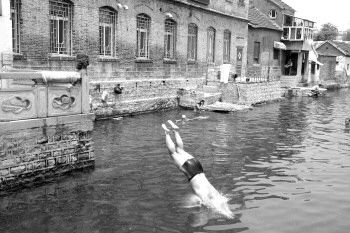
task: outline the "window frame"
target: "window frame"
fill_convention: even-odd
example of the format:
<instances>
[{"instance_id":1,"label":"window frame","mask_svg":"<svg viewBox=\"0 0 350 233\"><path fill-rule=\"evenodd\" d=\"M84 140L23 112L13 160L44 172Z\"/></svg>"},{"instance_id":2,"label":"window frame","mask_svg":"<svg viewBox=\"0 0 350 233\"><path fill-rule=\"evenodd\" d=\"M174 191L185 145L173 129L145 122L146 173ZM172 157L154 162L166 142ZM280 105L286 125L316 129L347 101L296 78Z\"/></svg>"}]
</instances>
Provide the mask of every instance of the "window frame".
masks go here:
<instances>
[{"instance_id":1,"label":"window frame","mask_svg":"<svg viewBox=\"0 0 350 233\"><path fill-rule=\"evenodd\" d=\"M117 22L118 12L114 9L110 7L105 6L99 8L99 55L105 57L116 57L116 46ZM110 29L109 41L110 45L110 49L108 50L108 46L106 46L106 40L108 39L106 36L108 30L106 29ZM102 22L101 20L104 15L104 20L108 21L109 19L109 22Z\"/></svg>"},{"instance_id":2,"label":"window frame","mask_svg":"<svg viewBox=\"0 0 350 233\"><path fill-rule=\"evenodd\" d=\"M216 32L215 28L211 27L210 26L207 30L207 62L210 63L215 63L215 56L216 38Z\"/></svg>"},{"instance_id":3,"label":"window frame","mask_svg":"<svg viewBox=\"0 0 350 233\"><path fill-rule=\"evenodd\" d=\"M232 36L231 31L226 29L227 30L224 30L223 47L223 63L226 64L230 64L231 62L231 40Z\"/></svg>"},{"instance_id":4,"label":"window frame","mask_svg":"<svg viewBox=\"0 0 350 233\"><path fill-rule=\"evenodd\" d=\"M61 55L71 56L73 52L73 10L74 6L72 2L64 0L49 0L49 7L50 27L49 25L50 31L50 52L52 55L56 55L63 56ZM58 11L54 12L59 15L52 14L55 4L57 8L57 6L60 4L66 6L67 16L59 16L62 11ZM65 47L58 45L60 44L66 45ZM61 30L60 26L63 26L63 29ZM64 41L68 39L70 41Z\"/></svg>"},{"instance_id":5,"label":"window frame","mask_svg":"<svg viewBox=\"0 0 350 233\"><path fill-rule=\"evenodd\" d=\"M176 52L177 32L177 24L175 20L171 19L166 19L165 22L164 42L164 59L171 60L175 60L176 58Z\"/></svg>"},{"instance_id":6,"label":"window frame","mask_svg":"<svg viewBox=\"0 0 350 233\"><path fill-rule=\"evenodd\" d=\"M16 54L20 54L21 52L21 23L22 19L21 10L22 3L21 0L11 0L10 3L10 9L12 25L12 51Z\"/></svg>"},{"instance_id":7,"label":"window frame","mask_svg":"<svg viewBox=\"0 0 350 233\"><path fill-rule=\"evenodd\" d=\"M261 43L259 41L255 41L254 44L253 59L254 63L256 64L260 64L260 57Z\"/></svg>"},{"instance_id":8,"label":"window frame","mask_svg":"<svg viewBox=\"0 0 350 233\"><path fill-rule=\"evenodd\" d=\"M141 59L147 60L150 59L150 52L149 48L150 42L151 20L151 17L146 14L142 13L141 13L136 16L136 59L142 60ZM144 44L143 48L139 47ZM145 20L143 21L145 22L140 22L140 20ZM141 24L142 23L142 24L145 27L141 27Z\"/></svg>"},{"instance_id":9,"label":"window frame","mask_svg":"<svg viewBox=\"0 0 350 233\"><path fill-rule=\"evenodd\" d=\"M275 60L279 60L280 58L280 53L281 53L280 49L274 48L273 49L273 59Z\"/></svg>"},{"instance_id":10,"label":"window frame","mask_svg":"<svg viewBox=\"0 0 350 233\"><path fill-rule=\"evenodd\" d=\"M276 19L278 14L277 10L275 9L270 9L269 14L270 19ZM274 11L274 16L273 14Z\"/></svg>"},{"instance_id":11,"label":"window frame","mask_svg":"<svg viewBox=\"0 0 350 233\"><path fill-rule=\"evenodd\" d=\"M196 24L192 23L191 22L188 26L188 43L187 50L188 48L187 56L187 60L191 62L193 62L197 61L198 51L198 27Z\"/></svg>"}]
</instances>

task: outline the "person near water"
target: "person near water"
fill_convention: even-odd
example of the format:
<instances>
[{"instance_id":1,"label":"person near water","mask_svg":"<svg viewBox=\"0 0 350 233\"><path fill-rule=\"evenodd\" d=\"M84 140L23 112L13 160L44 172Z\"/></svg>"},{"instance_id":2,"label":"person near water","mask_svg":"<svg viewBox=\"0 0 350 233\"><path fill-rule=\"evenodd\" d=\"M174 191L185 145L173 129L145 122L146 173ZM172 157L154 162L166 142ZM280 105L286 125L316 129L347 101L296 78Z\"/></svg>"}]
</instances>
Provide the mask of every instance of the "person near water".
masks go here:
<instances>
[{"instance_id":1,"label":"person near water","mask_svg":"<svg viewBox=\"0 0 350 233\"><path fill-rule=\"evenodd\" d=\"M201 111L202 107L204 106L205 102L206 101L202 100L198 103L197 103L194 109L195 112L200 111Z\"/></svg>"},{"instance_id":2,"label":"person near water","mask_svg":"<svg viewBox=\"0 0 350 233\"><path fill-rule=\"evenodd\" d=\"M182 114L181 119L175 121L176 123L180 122L184 123L188 121L199 120L204 120L209 118L209 116L198 116L193 118L189 118L185 115L183 115Z\"/></svg>"},{"instance_id":3,"label":"person near water","mask_svg":"<svg viewBox=\"0 0 350 233\"><path fill-rule=\"evenodd\" d=\"M232 217L232 213L227 204L227 199L220 194L213 186L208 180L204 172L204 170L200 162L195 158L184 150L184 145L181 137L179 133L179 127L170 120L168 122L172 129L174 133L175 139L175 144L170 135L171 132L164 123L161 127L164 129L166 137L166 145L170 155L178 169L184 173L188 180L195 195L199 198L201 203L209 207L217 209L221 213L228 217Z\"/></svg>"},{"instance_id":4,"label":"person near water","mask_svg":"<svg viewBox=\"0 0 350 233\"><path fill-rule=\"evenodd\" d=\"M345 121L345 128L350 128L350 118L346 118Z\"/></svg>"}]
</instances>

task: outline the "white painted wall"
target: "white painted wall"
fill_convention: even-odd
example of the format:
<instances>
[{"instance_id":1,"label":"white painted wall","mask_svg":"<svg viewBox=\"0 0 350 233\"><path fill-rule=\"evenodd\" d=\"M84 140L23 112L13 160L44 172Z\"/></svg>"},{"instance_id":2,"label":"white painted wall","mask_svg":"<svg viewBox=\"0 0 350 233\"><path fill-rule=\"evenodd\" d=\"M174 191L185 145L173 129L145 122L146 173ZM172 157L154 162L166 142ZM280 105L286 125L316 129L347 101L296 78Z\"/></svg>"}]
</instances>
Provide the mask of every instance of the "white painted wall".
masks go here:
<instances>
[{"instance_id":1,"label":"white painted wall","mask_svg":"<svg viewBox=\"0 0 350 233\"><path fill-rule=\"evenodd\" d=\"M12 24L10 10L10 0L0 0L1 2L1 6L0 27L0 66L4 65L2 59L6 60L6 64L11 63L11 62L7 60L12 60ZM3 67L0 67L0 71L1 69Z\"/></svg>"}]
</instances>

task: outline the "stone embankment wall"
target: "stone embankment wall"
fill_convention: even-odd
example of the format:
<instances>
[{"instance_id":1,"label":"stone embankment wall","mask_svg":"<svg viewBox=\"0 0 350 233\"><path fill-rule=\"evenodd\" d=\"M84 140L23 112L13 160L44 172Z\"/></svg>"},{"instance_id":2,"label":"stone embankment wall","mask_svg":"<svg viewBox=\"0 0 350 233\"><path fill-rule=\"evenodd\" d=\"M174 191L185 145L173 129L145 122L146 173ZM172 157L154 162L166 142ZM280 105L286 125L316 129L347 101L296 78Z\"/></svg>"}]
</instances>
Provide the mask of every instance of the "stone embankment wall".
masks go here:
<instances>
[{"instance_id":1,"label":"stone embankment wall","mask_svg":"<svg viewBox=\"0 0 350 233\"><path fill-rule=\"evenodd\" d=\"M85 168L94 166L94 154L92 145L91 132L93 128L93 115L78 115L41 119L27 120L8 122L0 122L0 191L17 188L26 185L44 181L49 178L53 178L73 170Z\"/></svg>"},{"instance_id":2,"label":"stone embankment wall","mask_svg":"<svg viewBox=\"0 0 350 233\"><path fill-rule=\"evenodd\" d=\"M281 87L285 88L296 87L298 86L299 82L301 82L302 77L300 76L281 76L281 80L280 78L281 83Z\"/></svg>"},{"instance_id":3,"label":"stone embankment wall","mask_svg":"<svg viewBox=\"0 0 350 233\"><path fill-rule=\"evenodd\" d=\"M67 72L0 72L0 187L0 191L18 188L24 185L45 181L50 178L54 178L62 174L70 171L94 166L94 156L91 135L93 128L94 115L90 113L89 104L89 80L85 73Z\"/></svg>"},{"instance_id":4,"label":"stone embankment wall","mask_svg":"<svg viewBox=\"0 0 350 233\"><path fill-rule=\"evenodd\" d=\"M123 80L117 80L92 82L90 85L90 92L92 100L92 110L96 115L97 119L114 117L126 115L142 113L159 110L160 109L166 109L173 108L178 106L178 91L181 89L195 89L204 85L205 78L191 78L187 79L183 78L176 78L172 79ZM118 94L114 93L114 89L119 83L122 88L123 86L122 94ZM106 101L102 101L103 92L107 93Z\"/></svg>"},{"instance_id":5,"label":"stone embankment wall","mask_svg":"<svg viewBox=\"0 0 350 233\"><path fill-rule=\"evenodd\" d=\"M239 103L246 104L254 104L266 102L282 98L283 92L280 81L277 81L273 82L251 83L241 84L237 84L238 87Z\"/></svg>"}]
</instances>

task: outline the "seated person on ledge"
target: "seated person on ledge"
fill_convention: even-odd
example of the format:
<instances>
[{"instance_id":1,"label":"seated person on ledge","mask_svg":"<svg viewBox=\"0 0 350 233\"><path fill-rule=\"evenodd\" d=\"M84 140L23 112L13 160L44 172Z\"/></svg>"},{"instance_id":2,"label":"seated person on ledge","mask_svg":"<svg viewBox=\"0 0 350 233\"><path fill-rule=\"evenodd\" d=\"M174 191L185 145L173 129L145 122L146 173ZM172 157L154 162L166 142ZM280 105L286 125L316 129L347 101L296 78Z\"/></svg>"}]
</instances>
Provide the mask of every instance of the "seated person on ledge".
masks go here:
<instances>
[{"instance_id":1,"label":"seated person on ledge","mask_svg":"<svg viewBox=\"0 0 350 233\"><path fill-rule=\"evenodd\" d=\"M201 203L209 207L213 208L217 210L222 214L228 217L232 217L232 213L227 204L227 199L220 194L211 184L206 177L204 173L204 170L200 162L195 158L184 150L183 142L179 133L179 127L169 120L168 122L172 128L174 132L175 138L175 145L170 136L170 131L165 124L162 124L163 129L165 130L166 140L166 145L168 149L170 156L173 160L176 166L184 173L188 180L195 195L199 198Z\"/></svg>"},{"instance_id":2,"label":"seated person on ledge","mask_svg":"<svg viewBox=\"0 0 350 233\"><path fill-rule=\"evenodd\" d=\"M345 121L345 126L346 128L350 128L350 118L346 118Z\"/></svg>"},{"instance_id":3,"label":"seated person on ledge","mask_svg":"<svg viewBox=\"0 0 350 233\"><path fill-rule=\"evenodd\" d=\"M202 107L202 105L203 107L205 102L206 101L202 100L198 103L197 103L194 109L194 111L200 111Z\"/></svg>"}]
</instances>

